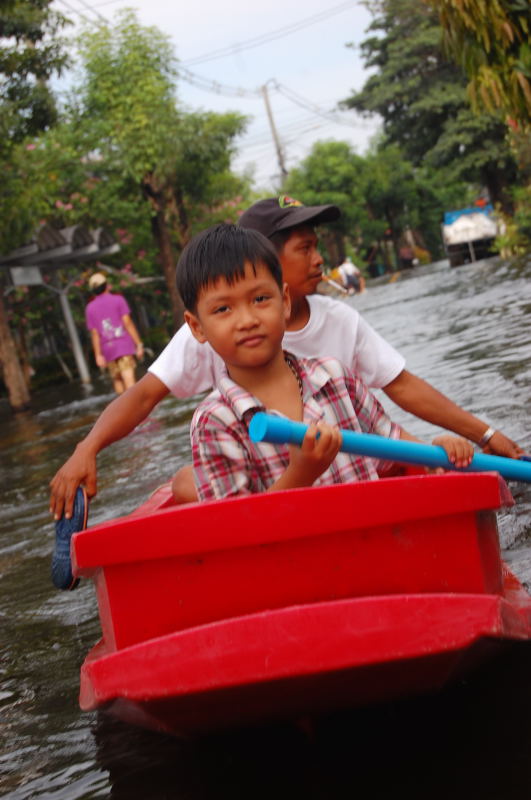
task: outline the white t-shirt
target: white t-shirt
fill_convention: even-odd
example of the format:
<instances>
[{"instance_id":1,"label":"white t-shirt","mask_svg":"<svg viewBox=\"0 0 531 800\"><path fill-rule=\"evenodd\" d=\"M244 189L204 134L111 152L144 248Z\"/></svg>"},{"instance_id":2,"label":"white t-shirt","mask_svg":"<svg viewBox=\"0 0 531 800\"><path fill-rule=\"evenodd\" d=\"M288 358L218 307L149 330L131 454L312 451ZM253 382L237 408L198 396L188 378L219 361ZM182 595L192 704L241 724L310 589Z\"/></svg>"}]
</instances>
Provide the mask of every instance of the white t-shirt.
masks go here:
<instances>
[{"instance_id":1,"label":"white t-shirt","mask_svg":"<svg viewBox=\"0 0 531 800\"><path fill-rule=\"evenodd\" d=\"M330 356L339 360L360 377L370 388L382 388L396 378L405 367L405 359L361 317L357 310L343 302L326 296L316 294L307 297L310 308L310 318L305 327L299 330L286 332L283 341L284 349L298 356L307 357L319 357ZM223 362L208 343L201 344L193 336L188 326L184 324L149 368L150 372L162 381L177 398L185 398L212 389L225 371Z\"/></svg>"},{"instance_id":2,"label":"white t-shirt","mask_svg":"<svg viewBox=\"0 0 531 800\"><path fill-rule=\"evenodd\" d=\"M340 265L338 269L343 279L346 279L347 276L358 276L361 274L359 268L350 261L347 260Z\"/></svg>"}]
</instances>

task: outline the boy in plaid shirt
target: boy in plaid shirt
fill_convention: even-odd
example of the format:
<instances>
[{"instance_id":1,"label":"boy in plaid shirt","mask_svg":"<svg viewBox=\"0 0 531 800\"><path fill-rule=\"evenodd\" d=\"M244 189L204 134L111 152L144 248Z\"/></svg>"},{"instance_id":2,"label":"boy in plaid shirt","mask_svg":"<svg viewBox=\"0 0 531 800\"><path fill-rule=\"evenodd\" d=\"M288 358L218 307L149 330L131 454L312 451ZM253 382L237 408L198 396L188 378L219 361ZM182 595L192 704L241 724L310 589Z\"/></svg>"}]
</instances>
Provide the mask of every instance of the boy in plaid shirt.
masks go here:
<instances>
[{"instance_id":1,"label":"boy in plaid shirt","mask_svg":"<svg viewBox=\"0 0 531 800\"><path fill-rule=\"evenodd\" d=\"M224 361L226 369L215 390L197 408L192 421L191 432L194 477L200 501L250 493L377 478L380 464L373 459L339 452L341 441L340 427L413 441L419 441L390 420L379 403L361 380L334 358L298 358L282 350L282 340L290 309L289 294L275 250L269 241L257 231L231 225L218 225L199 234L185 247L177 267L177 284L185 306L185 319L199 343L208 343ZM254 413L264 410L311 423L301 447L250 442L248 427ZM445 449L450 461L460 467L468 466L473 456L473 447L467 440L443 434L432 441Z\"/></svg>"}]
</instances>

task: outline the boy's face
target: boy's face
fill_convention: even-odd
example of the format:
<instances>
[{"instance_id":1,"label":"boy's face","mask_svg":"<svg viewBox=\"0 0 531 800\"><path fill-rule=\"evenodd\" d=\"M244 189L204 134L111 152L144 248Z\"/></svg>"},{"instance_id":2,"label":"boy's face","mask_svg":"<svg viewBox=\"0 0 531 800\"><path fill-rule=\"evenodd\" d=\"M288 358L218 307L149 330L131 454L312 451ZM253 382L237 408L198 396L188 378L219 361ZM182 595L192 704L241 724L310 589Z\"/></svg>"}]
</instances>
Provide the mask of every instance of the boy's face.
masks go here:
<instances>
[{"instance_id":1,"label":"boy's face","mask_svg":"<svg viewBox=\"0 0 531 800\"><path fill-rule=\"evenodd\" d=\"M185 319L196 339L203 343L208 341L229 367L258 367L269 363L279 352L290 311L290 299L287 285L281 290L267 268L259 263L254 271L251 264L245 264L245 277L230 285L225 278L220 278L214 283L203 288L200 292L195 314L185 310Z\"/></svg>"},{"instance_id":2,"label":"boy's face","mask_svg":"<svg viewBox=\"0 0 531 800\"><path fill-rule=\"evenodd\" d=\"M279 255L284 279L289 287L291 297L293 301L301 297L315 293L318 284L322 278L322 271L323 259L317 248L318 238L312 226L302 226L294 229L290 236L285 243Z\"/></svg>"}]
</instances>

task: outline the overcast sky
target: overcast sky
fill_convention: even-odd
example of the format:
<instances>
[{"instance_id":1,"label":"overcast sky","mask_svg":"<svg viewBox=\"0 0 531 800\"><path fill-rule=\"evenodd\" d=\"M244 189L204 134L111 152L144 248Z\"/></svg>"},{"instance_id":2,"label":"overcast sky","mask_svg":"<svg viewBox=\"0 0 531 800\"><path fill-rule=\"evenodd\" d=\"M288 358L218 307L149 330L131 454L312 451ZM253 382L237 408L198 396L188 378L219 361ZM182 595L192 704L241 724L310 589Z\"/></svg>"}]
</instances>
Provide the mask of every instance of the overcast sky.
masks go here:
<instances>
[{"instance_id":1,"label":"overcast sky","mask_svg":"<svg viewBox=\"0 0 531 800\"><path fill-rule=\"evenodd\" d=\"M199 88L181 77L177 91L181 102L189 108L219 111L236 110L252 118L246 133L239 141L239 153L233 165L238 170L253 168L256 188L272 190L280 172L277 157L260 87L267 85L272 112L281 142L287 168L294 166L308 153L316 140L331 139L348 141L362 155L379 126L377 120L364 119L351 112L334 111L338 101L348 96L352 89L360 89L367 78L357 49L347 48L347 42L360 43L372 18L360 3L335 0L270 0L266 3L253 3L248 0L79 0L54 0L55 7L73 20L89 19L97 22L99 15L111 23L117 9L135 7L142 25L155 26L170 37L182 66L191 73L191 80L205 83L207 88ZM338 123L320 115L331 112L342 121ZM227 96L234 89L244 89L243 96ZM217 94L212 84L218 82L223 89ZM221 57L211 58L219 50L224 51ZM282 85L284 94L275 89L276 84ZM256 39L266 40L257 46Z\"/></svg>"}]
</instances>

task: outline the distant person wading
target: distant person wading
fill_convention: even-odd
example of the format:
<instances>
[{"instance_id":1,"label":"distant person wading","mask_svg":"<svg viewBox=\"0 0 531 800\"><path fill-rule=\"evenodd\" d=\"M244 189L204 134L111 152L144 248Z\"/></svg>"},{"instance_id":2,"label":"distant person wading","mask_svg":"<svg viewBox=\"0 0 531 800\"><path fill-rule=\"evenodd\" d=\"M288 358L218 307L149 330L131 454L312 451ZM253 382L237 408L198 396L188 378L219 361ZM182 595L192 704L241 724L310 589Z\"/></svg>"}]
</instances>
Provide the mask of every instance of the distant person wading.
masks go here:
<instances>
[{"instance_id":1,"label":"distant person wading","mask_svg":"<svg viewBox=\"0 0 531 800\"><path fill-rule=\"evenodd\" d=\"M131 318L128 303L122 295L110 293L104 273L94 273L89 280L89 288L95 296L88 304L85 311L87 329L90 331L96 364L102 369L108 368L116 393L121 394L128 388L135 384L136 357L142 360L144 353L144 348L136 327Z\"/></svg>"}]
</instances>

